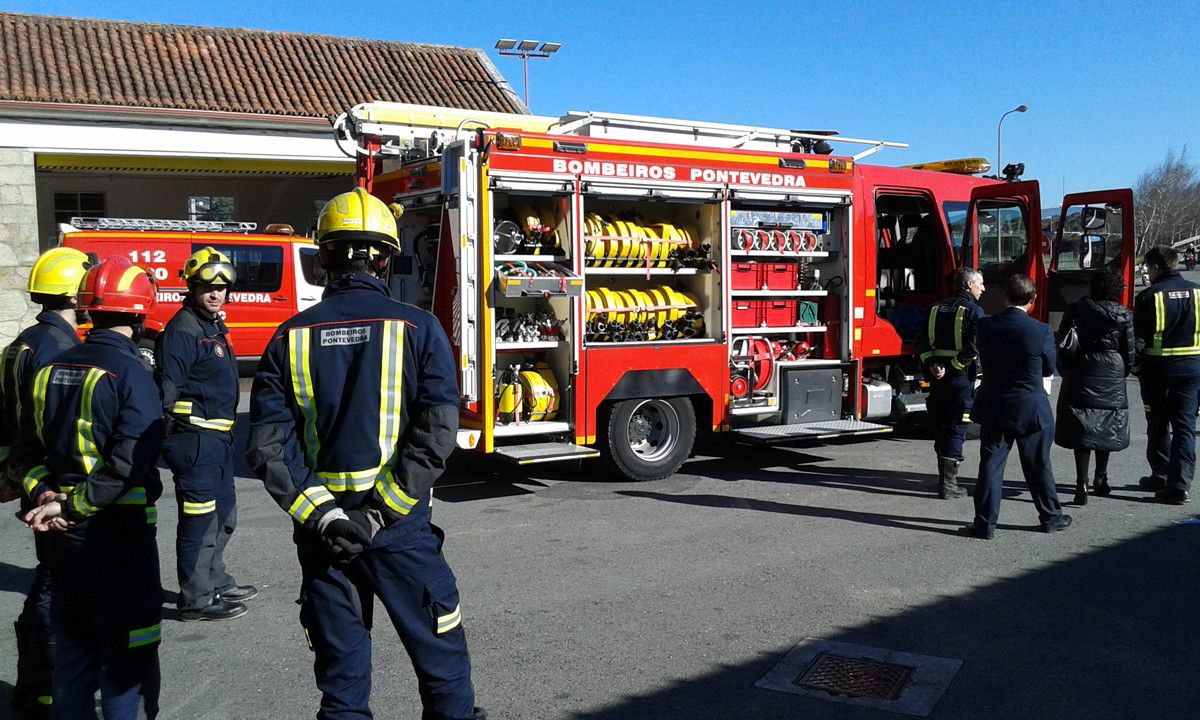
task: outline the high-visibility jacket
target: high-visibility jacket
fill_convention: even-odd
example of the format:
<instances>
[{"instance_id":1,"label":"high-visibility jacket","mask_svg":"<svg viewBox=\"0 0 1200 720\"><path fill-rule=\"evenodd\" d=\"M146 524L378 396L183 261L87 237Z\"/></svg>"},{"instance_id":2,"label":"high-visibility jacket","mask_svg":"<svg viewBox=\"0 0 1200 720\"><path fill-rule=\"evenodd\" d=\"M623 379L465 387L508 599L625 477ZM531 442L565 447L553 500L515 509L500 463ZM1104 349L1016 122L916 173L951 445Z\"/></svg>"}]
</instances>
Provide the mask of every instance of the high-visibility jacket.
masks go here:
<instances>
[{"instance_id":1,"label":"high-visibility jacket","mask_svg":"<svg viewBox=\"0 0 1200 720\"><path fill-rule=\"evenodd\" d=\"M269 342L257 370L251 394L251 430L247 457L275 501L299 524L313 528L324 513L334 508L379 510L392 526L402 519L415 527L430 518L430 491L455 445L459 406L456 367L444 332L432 313L392 300L385 284L365 273L352 273L330 283L321 302L286 321Z\"/></svg>"},{"instance_id":2,"label":"high-visibility jacket","mask_svg":"<svg viewBox=\"0 0 1200 720\"><path fill-rule=\"evenodd\" d=\"M239 391L239 379L236 356L228 340L228 330L219 316L214 316L188 302L173 316L157 339L155 374L162 390L164 415L193 428L226 434L232 430L236 416Z\"/></svg>"},{"instance_id":3,"label":"high-visibility jacket","mask_svg":"<svg viewBox=\"0 0 1200 720\"><path fill-rule=\"evenodd\" d=\"M1200 286L1184 279L1177 271L1171 271L1164 277L1138 294L1135 305L1134 320L1135 342L1138 352L1138 365L1165 363L1182 367L1200 366Z\"/></svg>"},{"instance_id":4,"label":"high-visibility jacket","mask_svg":"<svg viewBox=\"0 0 1200 720\"><path fill-rule=\"evenodd\" d=\"M161 403L151 370L131 340L111 330L93 330L84 343L63 353L36 374L31 395L32 407L10 458L10 468L20 474L25 495L34 500L48 490L68 494L63 513L68 520L79 523L101 512L124 512L140 522L155 523L153 504L161 494L161 483L156 465L162 431Z\"/></svg>"},{"instance_id":5,"label":"high-visibility jacket","mask_svg":"<svg viewBox=\"0 0 1200 720\"><path fill-rule=\"evenodd\" d=\"M948 373L966 372L972 377L977 373L978 355L976 344L976 322L984 316L983 310L966 290L961 290L956 294L934 304L929 311L926 324L917 340L917 351L924 368L936 363L943 365Z\"/></svg>"},{"instance_id":6,"label":"high-visibility jacket","mask_svg":"<svg viewBox=\"0 0 1200 720\"><path fill-rule=\"evenodd\" d=\"M37 316L35 324L22 331L0 356L0 464L8 456L11 446L16 440L24 406L28 403L35 373L63 352L81 343L73 327L56 312L44 311Z\"/></svg>"}]
</instances>

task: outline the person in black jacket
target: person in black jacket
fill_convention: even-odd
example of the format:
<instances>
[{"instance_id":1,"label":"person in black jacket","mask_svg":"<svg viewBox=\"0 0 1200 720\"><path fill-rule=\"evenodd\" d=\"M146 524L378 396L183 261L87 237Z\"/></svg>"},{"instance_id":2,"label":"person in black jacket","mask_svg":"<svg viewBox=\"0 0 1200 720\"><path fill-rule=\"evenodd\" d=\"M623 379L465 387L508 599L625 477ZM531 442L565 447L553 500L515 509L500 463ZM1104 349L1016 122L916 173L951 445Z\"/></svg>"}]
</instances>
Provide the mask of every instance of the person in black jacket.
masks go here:
<instances>
[{"instance_id":1,"label":"person in black jacket","mask_svg":"<svg viewBox=\"0 0 1200 720\"><path fill-rule=\"evenodd\" d=\"M1078 347L1073 353L1065 349L1058 355L1058 370L1063 379L1057 405L1055 444L1074 451L1076 471L1075 505L1084 505L1087 501L1087 482L1091 451L1097 453L1093 487L1095 494L1103 496L1110 493L1107 470L1110 453L1128 448L1130 440L1126 381L1134 362L1133 315L1119 300L1125 292L1125 280L1109 269L1092 276L1090 295L1069 306L1059 330L1060 340L1074 327L1078 340Z\"/></svg>"},{"instance_id":2,"label":"person in black jacket","mask_svg":"<svg viewBox=\"0 0 1200 720\"><path fill-rule=\"evenodd\" d=\"M981 539L993 538L999 514L1005 465L1012 446L1016 444L1023 474L1039 516L1041 529L1048 533L1066 530L1073 520L1062 512L1055 485L1050 460L1054 421L1048 397L1055 361L1055 345L1051 327L1028 316L1035 299L1035 285L1029 276L1019 274L1009 277L1004 286L1006 308L995 315L980 320L977 325L977 340L980 363L985 372L972 408L971 419L981 425L979 476L974 489L975 521L963 529L965 534Z\"/></svg>"}]
</instances>

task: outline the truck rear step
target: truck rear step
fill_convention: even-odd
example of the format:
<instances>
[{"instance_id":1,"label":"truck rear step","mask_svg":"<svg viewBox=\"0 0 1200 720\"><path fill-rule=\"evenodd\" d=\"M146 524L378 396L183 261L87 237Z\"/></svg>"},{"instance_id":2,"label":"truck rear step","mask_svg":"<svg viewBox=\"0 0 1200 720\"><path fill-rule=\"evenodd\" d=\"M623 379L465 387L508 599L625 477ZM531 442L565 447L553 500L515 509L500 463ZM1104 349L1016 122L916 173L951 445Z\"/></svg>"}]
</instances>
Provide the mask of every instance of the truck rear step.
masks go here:
<instances>
[{"instance_id":1,"label":"truck rear step","mask_svg":"<svg viewBox=\"0 0 1200 720\"><path fill-rule=\"evenodd\" d=\"M599 451L593 448L562 442L545 442L520 445L509 445L495 448L495 454L506 460L520 465L599 457Z\"/></svg>"},{"instance_id":2,"label":"truck rear step","mask_svg":"<svg viewBox=\"0 0 1200 720\"><path fill-rule=\"evenodd\" d=\"M760 427L744 428L733 431L736 437L757 443L766 444L797 440L820 440L838 437L885 433L893 431L891 426L855 420L831 420L806 423Z\"/></svg>"}]
</instances>

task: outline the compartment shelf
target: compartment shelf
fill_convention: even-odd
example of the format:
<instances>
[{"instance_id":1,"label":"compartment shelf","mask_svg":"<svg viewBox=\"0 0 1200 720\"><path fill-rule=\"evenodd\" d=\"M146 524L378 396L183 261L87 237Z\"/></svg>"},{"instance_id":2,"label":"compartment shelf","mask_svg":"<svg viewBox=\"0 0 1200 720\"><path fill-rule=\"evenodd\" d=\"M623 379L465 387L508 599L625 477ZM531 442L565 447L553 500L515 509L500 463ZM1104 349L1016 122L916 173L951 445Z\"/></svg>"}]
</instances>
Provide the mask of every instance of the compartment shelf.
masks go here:
<instances>
[{"instance_id":1,"label":"compartment shelf","mask_svg":"<svg viewBox=\"0 0 1200 720\"><path fill-rule=\"evenodd\" d=\"M568 432L571 427L569 423L556 421L539 421L537 422L527 422L508 424L503 425L499 424L495 425L493 433L494 437L512 437L543 434L550 434Z\"/></svg>"},{"instance_id":2,"label":"compartment shelf","mask_svg":"<svg viewBox=\"0 0 1200 720\"><path fill-rule=\"evenodd\" d=\"M658 346L675 346L692 345L713 344L718 341L714 338L686 338L674 340L661 340L627 341L616 342L594 341L588 343L588 347L592 349L597 349L615 347Z\"/></svg>"},{"instance_id":3,"label":"compartment shelf","mask_svg":"<svg viewBox=\"0 0 1200 720\"><path fill-rule=\"evenodd\" d=\"M494 262L538 262L542 261L549 262L560 262L568 259L565 254L544 255L524 254L502 254L493 256Z\"/></svg>"},{"instance_id":4,"label":"compartment shelf","mask_svg":"<svg viewBox=\"0 0 1200 720\"><path fill-rule=\"evenodd\" d=\"M670 268L621 267L612 267L584 266L584 275L629 275L634 276L639 275L643 276L650 275L691 275L710 274L712 270L693 268L681 268L677 270Z\"/></svg>"},{"instance_id":5,"label":"compartment shelf","mask_svg":"<svg viewBox=\"0 0 1200 720\"><path fill-rule=\"evenodd\" d=\"M822 333L827 331L827 327L822 325L812 325L810 326L766 327L737 327L731 328L731 335L746 335L750 334L761 335L799 333Z\"/></svg>"},{"instance_id":6,"label":"compartment shelf","mask_svg":"<svg viewBox=\"0 0 1200 720\"><path fill-rule=\"evenodd\" d=\"M547 341L519 342L498 342L495 346L497 352L516 352L534 350L547 350L557 348L566 342L562 340L549 340Z\"/></svg>"},{"instance_id":7,"label":"compartment shelf","mask_svg":"<svg viewBox=\"0 0 1200 720\"><path fill-rule=\"evenodd\" d=\"M782 297L825 297L829 295L828 291L822 290L802 290L797 289L793 290L732 290L730 294L734 297L757 297L761 298Z\"/></svg>"},{"instance_id":8,"label":"compartment shelf","mask_svg":"<svg viewBox=\"0 0 1200 720\"><path fill-rule=\"evenodd\" d=\"M734 257L762 257L785 258L826 258L830 256L830 251L816 251L794 252L763 250L738 250L734 249L729 252Z\"/></svg>"}]
</instances>

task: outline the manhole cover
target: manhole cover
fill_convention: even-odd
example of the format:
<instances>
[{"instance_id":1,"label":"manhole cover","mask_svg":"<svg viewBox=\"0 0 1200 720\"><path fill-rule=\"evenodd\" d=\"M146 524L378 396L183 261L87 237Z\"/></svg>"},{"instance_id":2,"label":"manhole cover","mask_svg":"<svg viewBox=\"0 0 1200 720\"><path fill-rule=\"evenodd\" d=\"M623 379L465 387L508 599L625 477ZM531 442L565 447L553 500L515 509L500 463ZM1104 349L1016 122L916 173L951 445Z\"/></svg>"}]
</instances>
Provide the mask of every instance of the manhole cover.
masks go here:
<instances>
[{"instance_id":1,"label":"manhole cover","mask_svg":"<svg viewBox=\"0 0 1200 720\"><path fill-rule=\"evenodd\" d=\"M929 717L963 662L956 659L935 657L816 638L805 638L754 684L758 687L831 702L863 706L922 717Z\"/></svg>"},{"instance_id":2,"label":"manhole cover","mask_svg":"<svg viewBox=\"0 0 1200 720\"><path fill-rule=\"evenodd\" d=\"M823 652L818 655L796 681L798 686L851 697L892 701L898 698L913 675L914 667L878 662L843 656Z\"/></svg>"}]
</instances>

